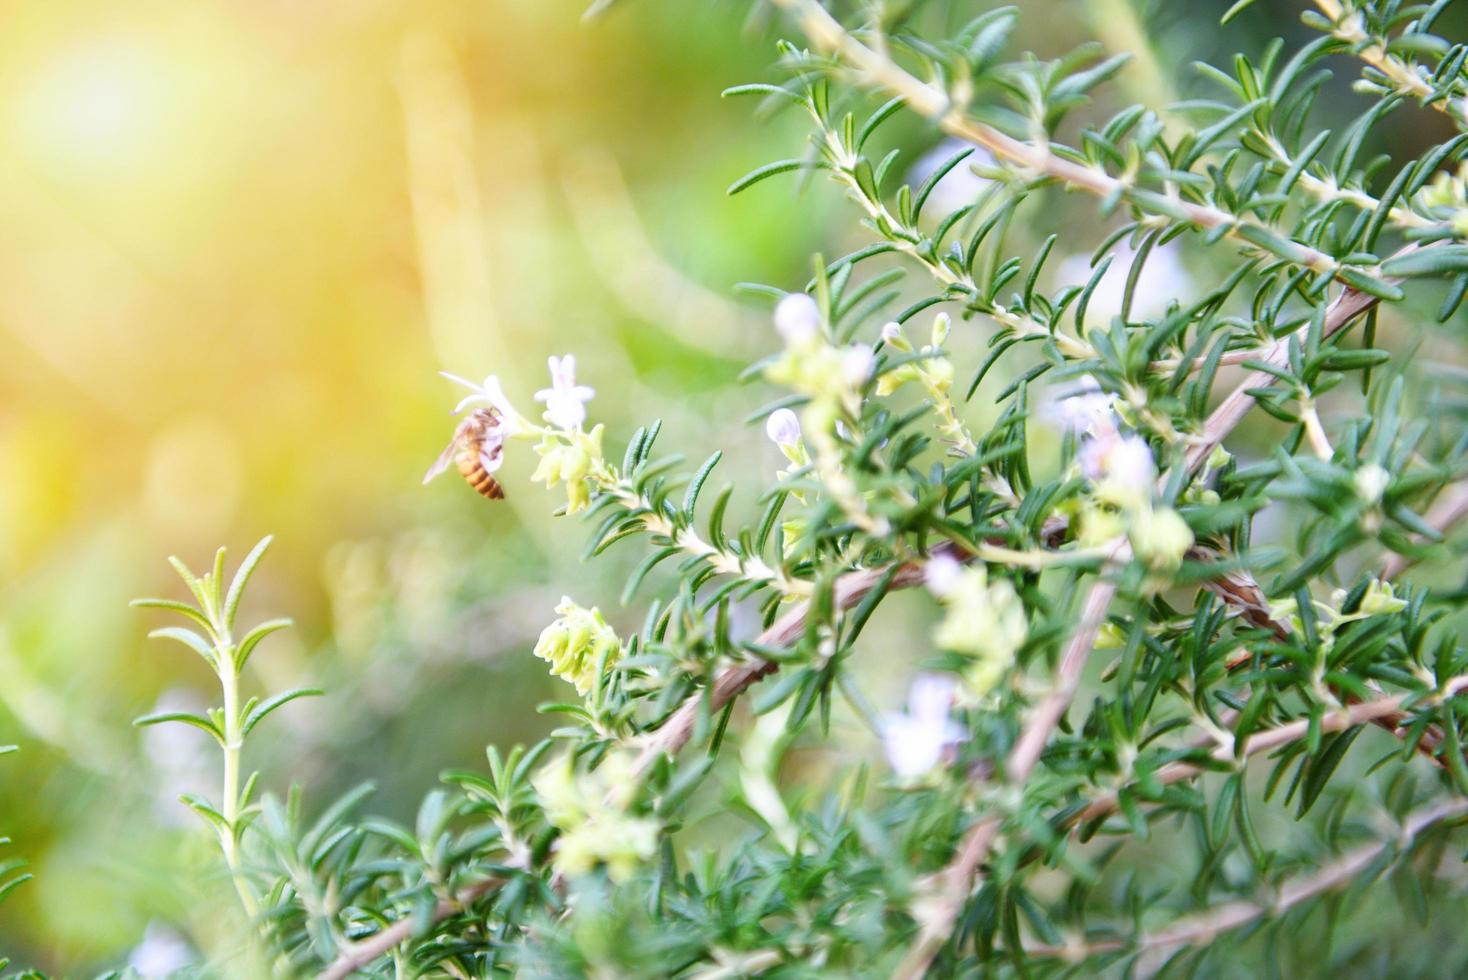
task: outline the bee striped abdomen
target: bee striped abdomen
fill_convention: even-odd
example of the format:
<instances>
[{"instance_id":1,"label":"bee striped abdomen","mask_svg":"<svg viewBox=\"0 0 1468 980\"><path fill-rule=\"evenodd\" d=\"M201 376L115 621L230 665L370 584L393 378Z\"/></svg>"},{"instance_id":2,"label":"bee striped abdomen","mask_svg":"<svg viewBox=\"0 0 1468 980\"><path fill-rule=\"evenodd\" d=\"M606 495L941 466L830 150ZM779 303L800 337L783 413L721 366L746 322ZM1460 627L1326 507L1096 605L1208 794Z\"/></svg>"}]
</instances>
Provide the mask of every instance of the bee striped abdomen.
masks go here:
<instances>
[{"instance_id":1,"label":"bee striped abdomen","mask_svg":"<svg viewBox=\"0 0 1468 980\"><path fill-rule=\"evenodd\" d=\"M486 471L480 459L478 452L466 449L458 454L456 458L457 467L465 480L476 492L489 499L495 500L504 498L503 489L496 479Z\"/></svg>"}]
</instances>

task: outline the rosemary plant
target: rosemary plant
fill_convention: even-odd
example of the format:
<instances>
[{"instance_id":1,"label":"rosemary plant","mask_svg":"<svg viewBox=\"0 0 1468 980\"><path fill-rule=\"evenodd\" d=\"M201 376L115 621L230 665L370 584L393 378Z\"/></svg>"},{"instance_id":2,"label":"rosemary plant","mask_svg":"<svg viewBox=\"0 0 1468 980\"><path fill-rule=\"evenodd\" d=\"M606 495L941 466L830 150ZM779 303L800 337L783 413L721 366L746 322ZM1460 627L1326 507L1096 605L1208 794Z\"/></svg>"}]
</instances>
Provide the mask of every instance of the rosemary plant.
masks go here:
<instances>
[{"instance_id":1,"label":"rosemary plant","mask_svg":"<svg viewBox=\"0 0 1468 980\"><path fill-rule=\"evenodd\" d=\"M554 358L542 413L511 402L496 379L463 384L481 427L457 452L464 472L487 475L517 451L539 456L536 476L588 522L587 560L613 547L644 549L623 598L632 603L658 565L677 570L635 633L619 633L598 610L566 597L534 650L569 687L552 738L530 749L490 748L486 770L448 773L408 826L360 815L365 789L306 820L300 795L254 802L238 756L253 725L303 690L241 703L240 670L272 622L235 639L234 613L263 541L224 594L222 555L203 579L178 566L198 606L157 600L199 629L158 631L191 646L219 676L224 706L206 715L155 716L204 728L225 753L221 802L188 801L212 825L243 902L279 971L326 976L935 976L1230 972L1450 974L1468 963L1468 946L1395 941L1372 922L1461 900L1468 656L1454 627L1465 596L1410 576L1417 561L1453 559L1452 527L1468 510L1464 433L1451 385L1410 362L1423 339L1453 347L1468 276L1468 47L1436 32L1448 1L1316 0L1304 45L1273 45L1200 70L1214 95L1159 112L1133 105L1104 118L1087 108L1126 63L1087 46L1053 61L1007 51L1018 12L961 3L772 1L783 37L772 76L727 92L805 117L810 140L734 183L731 193L765 193L783 175L831 181L849 203L857 247L781 288L756 287L773 309L767 356L748 371L772 396L758 417L786 461L754 508L715 481L722 453L688 467L656 421L628 435L587 423L593 390L577 383L574 358ZM862 641L891 594L923 587L933 626L908 638L920 661L904 709L864 686L861 662L886 655ZM1442 141L1406 160L1371 151L1385 118L1441 114ZM882 142L900 116L947 136L952 150L910 181L905 150ZM1352 115L1320 106L1328 61L1358 73ZM1054 221L1054 202L1067 192L1094 198L1097 236ZM1252 414L1274 419L1270 448L1250 453L1234 432ZM1191 277L1142 295L1151 269L1166 261ZM1059 255L1089 252L1079 282L1056 283ZM781 764L791 746L824 760L818 767ZM937 193L956 174L965 193Z\"/></svg>"},{"instance_id":2,"label":"rosemary plant","mask_svg":"<svg viewBox=\"0 0 1468 980\"><path fill-rule=\"evenodd\" d=\"M32 877L30 873L22 871L27 866L23 858L8 858L0 863L0 903L18 887ZM18 745L0 745L0 755L6 755L18 751ZM11 844L11 840L7 837L0 837L0 846ZM0 969L4 969L5 961L0 957Z\"/></svg>"}]
</instances>

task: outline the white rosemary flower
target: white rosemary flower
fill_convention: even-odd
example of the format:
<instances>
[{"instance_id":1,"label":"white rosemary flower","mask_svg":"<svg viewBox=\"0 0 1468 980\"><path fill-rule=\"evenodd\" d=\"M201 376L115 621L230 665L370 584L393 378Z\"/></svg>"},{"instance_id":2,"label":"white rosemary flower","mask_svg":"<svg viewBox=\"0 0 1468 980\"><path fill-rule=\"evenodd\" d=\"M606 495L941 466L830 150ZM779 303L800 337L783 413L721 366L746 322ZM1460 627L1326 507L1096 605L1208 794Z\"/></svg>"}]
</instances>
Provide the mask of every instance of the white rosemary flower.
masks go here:
<instances>
[{"instance_id":1,"label":"white rosemary flower","mask_svg":"<svg viewBox=\"0 0 1468 980\"><path fill-rule=\"evenodd\" d=\"M910 780L923 776L938 765L947 749L964 738L964 730L949 716L956 689L954 681L939 675L921 675L914 680L909 693L907 711L885 715L879 725L888 764L901 779Z\"/></svg>"},{"instance_id":2,"label":"white rosemary flower","mask_svg":"<svg viewBox=\"0 0 1468 980\"><path fill-rule=\"evenodd\" d=\"M514 411L503 391L501 383L496 375L488 375L482 384L478 384L458 375L445 371L440 371L442 376L471 390L471 394L463 398L453 409L453 414L459 414L471 405L482 404L492 407L505 415Z\"/></svg>"},{"instance_id":3,"label":"white rosemary flower","mask_svg":"<svg viewBox=\"0 0 1468 980\"><path fill-rule=\"evenodd\" d=\"M544 416L552 424L567 431L579 429L586 418L585 403L594 397L595 391L589 387L575 383L575 357L571 353L559 358L553 356L548 359L552 387L535 392L534 399L546 405Z\"/></svg>"},{"instance_id":4,"label":"white rosemary flower","mask_svg":"<svg viewBox=\"0 0 1468 980\"><path fill-rule=\"evenodd\" d=\"M774 310L774 326L788 346L802 346L810 343L819 337L823 325L819 306L811 296L802 292L795 292L785 295Z\"/></svg>"},{"instance_id":5,"label":"white rosemary flower","mask_svg":"<svg viewBox=\"0 0 1468 980\"><path fill-rule=\"evenodd\" d=\"M129 954L127 965L130 970L146 980L173 976L196 961L189 945L178 932L157 922L150 922L145 929L141 942Z\"/></svg>"},{"instance_id":6,"label":"white rosemary flower","mask_svg":"<svg viewBox=\"0 0 1468 980\"><path fill-rule=\"evenodd\" d=\"M1379 504L1391 480L1391 474L1377 463L1372 462L1364 465L1355 472L1353 480L1358 495L1361 500L1373 506Z\"/></svg>"}]
</instances>

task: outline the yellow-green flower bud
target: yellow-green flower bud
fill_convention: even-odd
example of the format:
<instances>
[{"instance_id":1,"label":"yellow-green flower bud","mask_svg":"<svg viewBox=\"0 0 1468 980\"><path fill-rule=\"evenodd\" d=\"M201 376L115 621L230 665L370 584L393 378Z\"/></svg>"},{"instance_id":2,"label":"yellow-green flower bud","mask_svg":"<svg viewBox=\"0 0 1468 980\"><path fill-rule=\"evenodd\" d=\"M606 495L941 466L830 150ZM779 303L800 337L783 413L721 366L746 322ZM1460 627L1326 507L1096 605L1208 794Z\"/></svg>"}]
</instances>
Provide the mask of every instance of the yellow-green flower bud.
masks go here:
<instances>
[{"instance_id":1,"label":"yellow-green flower bud","mask_svg":"<svg viewBox=\"0 0 1468 980\"><path fill-rule=\"evenodd\" d=\"M965 675L972 693L980 697L993 688L1013 665L1016 652L1028 637L1028 623L1023 605L1011 582L1002 579L990 584L985 569L970 567L958 571L944 562L931 569L928 581L947 610L944 619L935 629L932 639L941 648L978 658Z\"/></svg>"},{"instance_id":2,"label":"yellow-green flower bud","mask_svg":"<svg viewBox=\"0 0 1468 980\"><path fill-rule=\"evenodd\" d=\"M802 518L795 518L781 522L782 534L782 549L783 557L790 558L801 545L807 528L807 522Z\"/></svg>"},{"instance_id":3,"label":"yellow-green flower bud","mask_svg":"<svg viewBox=\"0 0 1468 980\"><path fill-rule=\"evenodd\" d=\"M1169 507L1143 508L1134 515L1130 532L1132 545L1138 557L1156 570L1175 570L1194 541L1193 533L1181 516Z\"/></svg>"},{"instance_id":4,"label":"yellow-green flower bud","mask_svg":"<svg viewBox=\"0 0 1468 980\"><path fill-rule=\"evenodd\" d=\"M567 512L574 513L583 510L589 505L591 488L587 480L604 462L601 445L604 426L598 425L591 432L547 433L534 448L541 460L532 476L532 481L543 482L549 490L562 481L566 484L568 501Z\"/></svg>"},{"instance_id":5,"label":"yellow-green flower bud","mask_svg":"<svg viewBox=\"0 0 1468 980\"><path fill-rule=\"evenodd\" d=\"M915 363L909 362L884 372L878 377L875 387L875 393L880 397L885 397L896 391L907 382L920 380L921 376Z\"/></svg>"},{"instance_id":6,"label":"yellow-green flower bud","mask_svg":"<svg viewBox=\"0 0 1468 980\"><path fill-rule=\"evenodd\" d=\"M951 327L950 317L945 313L940 313L934 318L931 335L931 345L936 348L942 347L949 335Z\"/></svg>"},{"instance_id":7,"label":"yellow-green flower bud","mask_svg":"<svg viewBox=\"0 0 1468 980\"><path fill-rule=\"evenodd\" d=\"M543 630L533 653L551 665L551 673L573 684L583 697L591 691L596 680L599 662L609 669L620 658L622 650L621 641L596 608L588 609L581 607L568 597L563 597L556 608L559 618Z\"/></svg>"},{"instance_id":8,"label":"yellow-green flower bud","mask_svg":"<svg viewBox=\"0 0 1468 980\"><path fill-rule=\"evenodd\" d=\"M951 388L954 378L954 368L952 363L947 357L937 356L922 363L921 371L925 383L934 395L946 395Z\"/></svg>"},{"instance_id":9,"label":"yellow-green flower bud","mask_svg":"<svg viewBox=\"0 0 1468 980\"><path fill-rule=\"evenodd\" d=\"M1455 211L1450 221L1450 225L1456 238L1468 238L1468 208L1460 208Z\"/></svg>"},{"instance_id":10,"label":"yellow-green flower bud","mask_svg":"<svg viewBox=\"0 0 1468 980\"><path fill-rule=\"evenodd\" d=\"M1392 584L1379 580L1374 580L1368 584L1368 588L1359 605L1360 612L1370 616L1391 614L1406 608L1408 604L1406 600L1396 597Z\"/></svg>"},{"instance_id":11,"label":"yellow-green flower bud","mask_svg":"<svg viewBox=\"0 0 1468 980\"><path fill-rule=\"evenodd\" d=\"M1127 638L1126 633L1114 623L1108 621L1103 624L1098 632L1096 641L1093 645L1094 649L1100 650L1115 649L1121 649L1126 646Z\"/></svg>"},{"instance_id":12,"label":"yellow-green flower bud","mask_svg":"<svg viewBox=\"0 0 1468 980\"><path fill-rule=\"evenodd\" d=\"M899 323L893 321L884 325L880 333L881 338L885 346L894 350L905 353L912 352L912 346L905 336Z\"/></svg>"},{"instance_id":13,"label":"yellow-green flower bud","mask_svg":"<svg viewBox=\"0 0 1468 980\"><path fill-rule=\"evenodd\" d=\"M1095 498L1087 502L1080 511L1078 525L1077 541L1083 547L1090 548L1097 547L1115 539L1126 532L1125 513L1116 502L1100 498L1099 492Z\"/></svg>"},{"instance_id":14,"label":"yellow-green flower bud","mask_svg":"<svg viewBox=\"0 0 1468 980\"><path fill-rule=\"evenodd\" d=\"M1361 500L1373 506L1379 503L1391 481L1391 475L1382 467L1374 462L1365 464L1355 472L1353 480L1357 493Z\"/></svg>"},{"instance_id":15,"label":"yellow-green flower bud","mask_svg":"<svg viewBox=\"0 0 1468 980\"><path fill-rule=\"evenodd\" d=\"M550 823L561 832L552 861L558 872L575 877L603 864L614 882L629 878L656 850L658 825L651 819L632 816L626 812L636 786L629 762L622 755L612 754L593 772L577 775L571 755L551 763L531 780Z\"/></svg>"}]
</instances>

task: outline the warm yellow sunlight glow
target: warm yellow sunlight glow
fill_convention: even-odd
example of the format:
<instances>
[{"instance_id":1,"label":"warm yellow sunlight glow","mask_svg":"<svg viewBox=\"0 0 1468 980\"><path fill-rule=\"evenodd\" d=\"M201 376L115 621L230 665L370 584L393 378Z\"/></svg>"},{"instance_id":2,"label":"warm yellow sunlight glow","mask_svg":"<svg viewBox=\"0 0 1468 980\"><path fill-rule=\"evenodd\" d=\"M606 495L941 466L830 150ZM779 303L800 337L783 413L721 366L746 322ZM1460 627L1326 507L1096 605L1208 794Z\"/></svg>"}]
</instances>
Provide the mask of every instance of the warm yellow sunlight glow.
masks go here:
<instances>
[{"instance_id":1,"label":"warm yellow sunlight glow","mask_svg":"<svg viewBox=\"0 0 1468 980\"><path fill-rule=\"evenodd\" d=\"M137 167L146 164L158 151L166 128L177 123L179 96L177 75L157 51L134 38L112 37L90 41L59 52L19 92L15 107L18 145L46 166L92 170Z\"/></svg>"}]
</instances>

